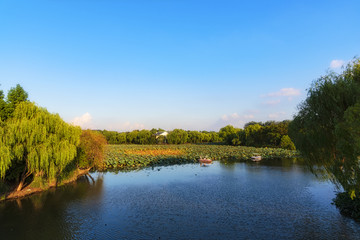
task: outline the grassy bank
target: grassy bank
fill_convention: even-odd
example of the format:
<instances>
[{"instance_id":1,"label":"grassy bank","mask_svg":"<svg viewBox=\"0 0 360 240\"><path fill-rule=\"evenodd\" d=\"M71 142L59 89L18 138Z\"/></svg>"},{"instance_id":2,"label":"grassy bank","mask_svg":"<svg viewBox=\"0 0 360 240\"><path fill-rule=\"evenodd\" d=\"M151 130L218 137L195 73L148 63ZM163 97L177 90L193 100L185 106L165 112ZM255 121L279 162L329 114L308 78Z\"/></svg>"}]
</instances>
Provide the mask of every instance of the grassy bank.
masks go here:
<instances>
[{"instance_id":1,"label":"grassy bank","mask_svg":"<svg viewBox=\"0 0 360 240\"><path fill-rule=\"evenodd\" d=\"M34 181L32 181L29 185L25 187L20 191L15 191L15 186L10 187L5 185L0 186L0 202L6 200L20 198L36 193L45 191L51 188L60 186L76 181L79 177L88 173L90 169L84 169L82 170L78 169L74 170L76 171L70 172L72 173L67 176L67 178L62 179L58 179L58 181L56 181L48 182L43 179L39 177L35 177Z\"/></svg>"},{"instance_id":2,"label":"grassy bank","mask_svg":"<svg viewBox=\"0 0 360 240\"><path fill-rule=\"evenodd\" d=\"M239 146L211 145L206 145L186 144L184 145L108 145L106 148L105 169L135 169L148 166L161 165L166 165L186 163L197 163L199 158L203 157L207 157L213 160L230 160L245 161L250 159L253 155L257 154L261 155L263 159L291 157L297 156L297 151L287 150L276 148L259 148Z\"/></svg>"}]
</instances>

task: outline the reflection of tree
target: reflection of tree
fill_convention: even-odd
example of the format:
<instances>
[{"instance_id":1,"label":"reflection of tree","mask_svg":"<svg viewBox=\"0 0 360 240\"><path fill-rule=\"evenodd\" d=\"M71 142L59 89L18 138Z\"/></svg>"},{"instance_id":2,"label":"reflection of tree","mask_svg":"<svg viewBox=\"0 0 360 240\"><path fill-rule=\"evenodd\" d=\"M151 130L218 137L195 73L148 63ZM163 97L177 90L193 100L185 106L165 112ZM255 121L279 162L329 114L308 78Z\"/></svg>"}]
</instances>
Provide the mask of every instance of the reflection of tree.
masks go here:
<instances>
[{"instance_id":1,"label":"reflection of tree","mask_svg":"<svg viewBox=\"0 0 360 240\"><path fill-rule=\"evenodd\" d=\"M86 200L91 199L97 201L102 198L103 188L103 178L102 174L98 174L94 184L85 176L81 177L77 182L70 184L38 194L33 195L26 198L12 201L4 202L0 204L0 231L2 239L70 239L74 238L74 234L80 227L81 222L71 221L68 216L73 214L69 213L71 205L82 203Z\"/></svg>"},{"instance_id":2,"label":"reflection of tree","mask_svg":"<svg viewBox=\"0 0 360 240\"><path fill-rule=\"evenodd\" d=\"M220 163L220 167L227 170L231 170L231 171L235 170L236 161L226 160L221 160Z\"/></svg>"},{"instance_id":3,"label":"reflection of tree","mask_svg":"<svg viewBox=\"0 0 360 240\"><path fill-rule=\"evenodd\" d=\"M277 167L281 168L281 171L293 171L306 173L308 170L302 158L273 158L269 159L265 159L259 162L255 162L249 161L246 162L234 160L223 160L219 161L219 165L222 169L227 170L233 171L236 169L236 165L240 163L242 164L246 164L246 166L252 166L251 168L247 168L247 171L251 172L268 171L268 169L262 167L262 166L273 167ZM325 174L325 176L321 176L321 180L322 179L328 180L328 179Z\"/></svg>"}]
</instances>

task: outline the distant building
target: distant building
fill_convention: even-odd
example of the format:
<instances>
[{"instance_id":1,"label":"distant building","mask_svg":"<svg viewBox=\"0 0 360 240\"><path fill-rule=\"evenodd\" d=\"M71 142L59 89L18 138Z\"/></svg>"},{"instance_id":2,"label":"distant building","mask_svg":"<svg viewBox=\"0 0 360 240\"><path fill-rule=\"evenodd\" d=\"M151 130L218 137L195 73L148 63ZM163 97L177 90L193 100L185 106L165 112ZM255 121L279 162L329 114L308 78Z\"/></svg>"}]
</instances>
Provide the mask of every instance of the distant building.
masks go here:
<instances>
[{"instance_id":1,"label":"distant building","mask_svg":"<svg viewBox=\"0 0 360 240\"><path fill-rule=\"evenodd\" d=\"M168 134L168 132L164 131L162 132L158 132L155 134L156 138L160 138L158 137L162 136L166 138Z\"/></svg>"}]
</instances>

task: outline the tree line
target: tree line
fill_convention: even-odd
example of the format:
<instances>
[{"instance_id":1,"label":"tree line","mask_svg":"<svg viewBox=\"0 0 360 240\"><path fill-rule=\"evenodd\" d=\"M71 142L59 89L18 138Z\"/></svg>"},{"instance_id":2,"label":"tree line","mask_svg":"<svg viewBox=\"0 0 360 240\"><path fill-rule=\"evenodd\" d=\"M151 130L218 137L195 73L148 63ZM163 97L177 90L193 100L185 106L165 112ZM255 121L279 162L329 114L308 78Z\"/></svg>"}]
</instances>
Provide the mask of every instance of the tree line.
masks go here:
<instances>
[{"instance_id":1,"label":"tree line","mask_svg":"<svg viewBox=\"0 0 360 240\"><path fill-rule=\"evenodd\" d=\"M169 132L167 136L163 136L158 134L160 133L167 132L161 128L157 129L154 128L150 130L134 130L130 132L122 132L103 130L97 130L105 136L109 144L163 144L167 143L172 144L198 143L215 143L221 141L219 136L217 132L200 131L187 131L180 129L175 129Z\"/></svg>"},{"instance_id":2,"label":"tree line","mask_svg":"<svg viewBox=\"0 0 360 240\"><path fill-rule=\"evenodd\" d=\"M230 125L221 128L219 132L211 131L192 131L180 129L176 129L169 131L166 137L158 134L166 131L162 129L140 130L136 130L129 132L120 132L103 130L99 130L107 139L108 143L113 144L182 144L193 143L197 144L202 143L214 143L232 145L237 145L259 147L279 147L292 150L296 149L288 134L288 128L290 120L280 122L268 121L264 123L260 122L250 122L244 125L244 129L234 127Z\"/></svg>"},{"instance_id":3,"label":"tree line","mask_svg":"<svg viewBox=\"0 0 360 240\"><path fill-rule=\"evenodd\" d=\"M63 121L59 115L50 113L44 108L38 106L28 100L28 94L19 84L15 87L10 89L5 99L4 91L0 91L0 188L1 192L8 191L12 186L16 186L16 191L22 190L24 186L33 182L43 182L47 183L56 182L71 176L77 168L89 168L97 166L103 157L102 154L106 139L99 133L88 130L82 131L80 127L73 126Z\"/></svg>"},{"instance_id":4,"label":"tree line","mask_svg":"<svg viewBox=\"0 0 360 240\"><path fill-rule=\"evenodd\" d=\"M250 122L246 124L243 129L234 127L230 125L220 129L219 135L223 140L226 144L233 145L237 145L257 147L272 147L276 148L278 147L291 150L295 150L295 146L292 141L288 135L288 128L291 121L289 120L285 120L280 122L273 121L261 122Z\"/></svg>"}]
</instances>

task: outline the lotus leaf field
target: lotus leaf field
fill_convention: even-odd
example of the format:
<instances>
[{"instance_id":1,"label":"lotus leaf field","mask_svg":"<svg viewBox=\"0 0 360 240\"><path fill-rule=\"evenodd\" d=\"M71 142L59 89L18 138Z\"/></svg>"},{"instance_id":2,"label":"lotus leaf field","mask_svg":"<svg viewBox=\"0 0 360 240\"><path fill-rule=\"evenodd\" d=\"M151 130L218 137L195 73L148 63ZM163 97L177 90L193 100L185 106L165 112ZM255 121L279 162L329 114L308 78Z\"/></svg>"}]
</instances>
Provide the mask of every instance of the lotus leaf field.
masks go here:
<instances>
[{"instance_id":1,"label":"lotus leaf field","mask_svg":"<svg viewBox=\"0 0 360 240\"><path fill-rule=\"evenodd\" d=\"M106 148L106 155L104 165L104 169L127 170L136 169L149 166L157 166L190 163L198 163L199 158L206 157L215 160L224 160L245 161L250 159L254 155L261 155L263 159L278 158L289 158L298 156L298 152L279 148L259 148L239 146L211 145L206 145L186 144L184 145L108 145Z\"/></svg>"}]
</instances>

